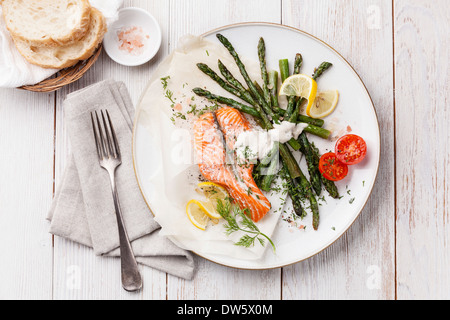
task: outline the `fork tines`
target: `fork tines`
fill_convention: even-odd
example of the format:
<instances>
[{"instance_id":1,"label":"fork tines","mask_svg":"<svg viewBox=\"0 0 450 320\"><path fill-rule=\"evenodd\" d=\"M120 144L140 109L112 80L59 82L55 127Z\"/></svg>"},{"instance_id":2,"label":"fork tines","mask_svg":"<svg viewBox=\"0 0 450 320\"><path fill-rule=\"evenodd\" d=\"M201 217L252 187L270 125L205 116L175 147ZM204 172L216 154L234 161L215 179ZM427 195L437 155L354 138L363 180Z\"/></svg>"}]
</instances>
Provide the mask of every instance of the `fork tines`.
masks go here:
<instances>
[{"instance_id":1,"label":"fork tines","mask_svg":"<svg viewBox=\"0 0 450 320\"><path fill-rule=\"evenodd\" d=\"M91 116L92 124L97 151L100 160L107 158L120 158L120 150L116 135L111 120L108 110L100 110L102 120L101 122L97 111L91 112Z\"/></svg>"}]
</instances>

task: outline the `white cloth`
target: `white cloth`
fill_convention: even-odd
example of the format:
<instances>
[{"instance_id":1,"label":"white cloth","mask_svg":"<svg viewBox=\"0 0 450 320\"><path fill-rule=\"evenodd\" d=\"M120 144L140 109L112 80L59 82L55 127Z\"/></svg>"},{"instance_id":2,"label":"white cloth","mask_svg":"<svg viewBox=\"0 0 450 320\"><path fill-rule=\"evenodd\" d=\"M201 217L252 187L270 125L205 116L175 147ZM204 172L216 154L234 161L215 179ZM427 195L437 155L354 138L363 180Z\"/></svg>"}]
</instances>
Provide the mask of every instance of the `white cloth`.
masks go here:
<instances>
[{"instance_id":1,"label":"white cloth","mask_svg":"<svg viewBox=\"0 0 450 320\"><path fill-rule=\"evenodd\" d=\"M58 72L60 70L54 69L46 69L30 64L19 52L16 48L13 40L9 32L6 27L2 12L2 8L0 5L0 88L15 88L27 85L33 85L46 79ZM91 5L101 11L107 20L108 24L116 20L117 18L119 8L123 5L123 0L90 0Z\"/></svg>"},{"instance_id":2,"label":"white cloth","mask_svg":"<svg viewBox=\"0 0 450 320\"><path fill-rule=\"evenodd\" d=\"M90 0L91 5L97 9L102 12L102 13L106 19L108 25L111 25L110 24L118 19L118 13L119 9L123 4L123 0Z\"/></svg>"},{"instance_id":3,"label":"white cloth","mask_svg":"<svg viewBox=\"0 0 450 320\"><path fill-rule=\"evenodd\" d=\"M38 83L56 73L59 70L51 69L46 69L30 64L19 52L16 48L12 39L6 27L2 13L2 8L0 5L0 53L1 51L0 60L0 87L7 88L14 88L26 85L30 85Z\"/></svg>"}]
</instances>

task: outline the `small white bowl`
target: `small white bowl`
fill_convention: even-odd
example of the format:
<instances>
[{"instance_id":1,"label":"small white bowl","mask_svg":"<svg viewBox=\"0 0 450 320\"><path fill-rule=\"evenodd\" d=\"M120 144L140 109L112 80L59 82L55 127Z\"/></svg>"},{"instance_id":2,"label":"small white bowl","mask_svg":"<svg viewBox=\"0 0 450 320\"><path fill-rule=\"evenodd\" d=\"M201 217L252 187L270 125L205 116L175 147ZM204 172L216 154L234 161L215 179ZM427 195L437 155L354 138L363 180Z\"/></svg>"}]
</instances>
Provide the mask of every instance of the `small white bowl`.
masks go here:
<instances>
[{"instance_id":1,"label":"small white bowl","mask_svg":"<svg viewBox=\"0 0 450 320\"><path fill-rule=\"evenodd\" d=\"M109 26L103 41L103 45L106 52L111 59L120 64L127 66L138 66L146 63L152 59L158 52L162 41L162 35L160 27L156 19L147 11L139 8L130 7L119 10L118 15L118 19ZM142 28L143 33L145 38L143 50L141 54L137 55L132 54L124 50L119 49L120 44L119 43L118 32L125 28L130 28L135 27ZM149 36L148 40L145 35Z\"/></svg>"}]
</instances>

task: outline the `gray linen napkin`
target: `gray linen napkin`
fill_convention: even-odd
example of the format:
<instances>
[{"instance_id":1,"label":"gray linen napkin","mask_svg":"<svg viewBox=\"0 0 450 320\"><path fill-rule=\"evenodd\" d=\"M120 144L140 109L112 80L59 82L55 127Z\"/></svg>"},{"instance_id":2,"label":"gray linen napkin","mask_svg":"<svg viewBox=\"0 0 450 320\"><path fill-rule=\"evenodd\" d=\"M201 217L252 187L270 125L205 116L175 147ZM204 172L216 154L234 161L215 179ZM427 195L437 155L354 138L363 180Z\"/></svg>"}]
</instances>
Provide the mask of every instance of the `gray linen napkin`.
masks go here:
<instances>
[{"instance_id":1,"label":"gray linen napkin","mask_svg":"<svg viewBox=\"0 0 450 320\"><path fill-rule=\"evenodd\" d=\"M108 173L99 166L90 116L91 111L107 109L111 117L122 154L122 165L116 170L117 188L126 228L138 263L160 270L185 279L192 279L194 272L193 254L178 247L165 237L159 234L160 227L154 219L143 198L136 180L132 160L132 130L134 115L134 108L124 83L108 80L93 85L69 95L63 105L72 154L66 167L48 215L51 222L50 233L93 248L96 255L120 257L119 237Z\"/></svg>"}]
</instances>

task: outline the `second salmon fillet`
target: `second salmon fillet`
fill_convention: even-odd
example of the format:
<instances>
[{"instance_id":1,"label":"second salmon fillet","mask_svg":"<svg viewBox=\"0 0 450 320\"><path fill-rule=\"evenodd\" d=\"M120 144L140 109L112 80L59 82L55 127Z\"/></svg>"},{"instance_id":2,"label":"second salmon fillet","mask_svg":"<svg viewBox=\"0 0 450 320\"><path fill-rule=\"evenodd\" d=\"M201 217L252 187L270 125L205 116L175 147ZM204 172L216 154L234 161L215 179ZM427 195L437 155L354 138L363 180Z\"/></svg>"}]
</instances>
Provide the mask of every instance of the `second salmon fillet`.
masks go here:
<instances>
[{"instance_id":1,"label":"second salmon fillet","mask_svg":"<svg viewBox=\"0 0 450 320\"><path fill-rule=\"evenodd\" d=\"M271 205L269 201L257 186L252 177L253 165L247 164L235 164L235 162L227 163L227 156L226 147L224 144L224 137L229 149L233 149L237 136L242 132L246 130L251 130L250 125L242 114L238 111L229 107L224 107L216 111L217 121L221 128L218 127L213 113L207 113L199 117L194 126L194 142L200 171L205 178L212 182L220 185L226 188L230 195L239 205L243 209L248 209L251 213L252 220L256 222L260 221L271 209Z\"/></svg>"}]
</instances>

